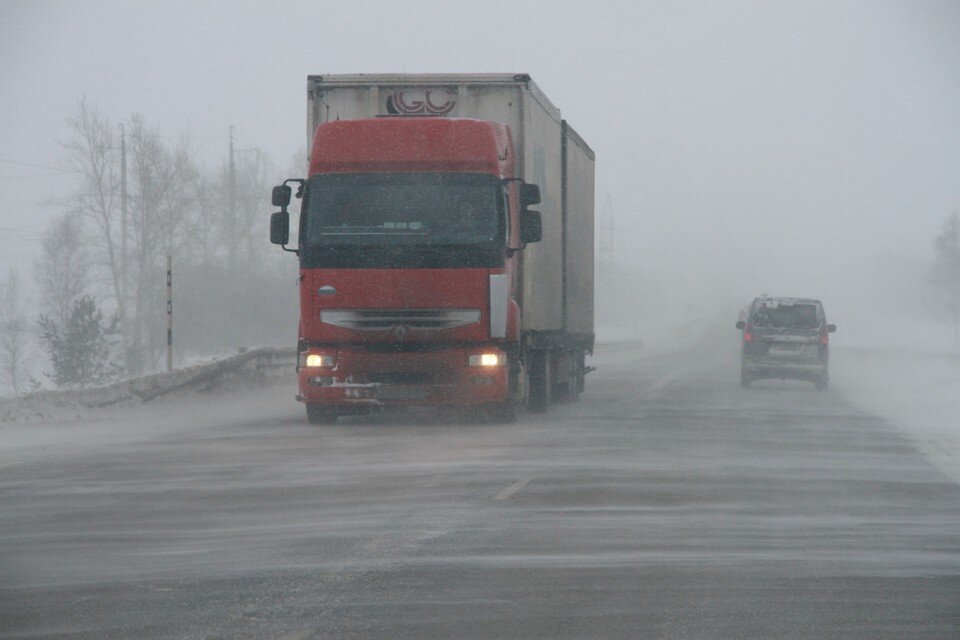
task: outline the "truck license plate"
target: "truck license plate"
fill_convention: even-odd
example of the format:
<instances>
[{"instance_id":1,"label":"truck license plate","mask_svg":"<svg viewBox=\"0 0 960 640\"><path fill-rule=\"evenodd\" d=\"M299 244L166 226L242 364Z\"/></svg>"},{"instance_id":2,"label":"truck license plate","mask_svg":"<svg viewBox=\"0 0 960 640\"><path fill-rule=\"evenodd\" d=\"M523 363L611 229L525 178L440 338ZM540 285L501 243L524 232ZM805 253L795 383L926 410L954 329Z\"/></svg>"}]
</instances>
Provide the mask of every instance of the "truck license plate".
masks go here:
<instances>
[{"instance_id":1,"label":"truck license plate","mask_svg":"<svg viewBox=\"0 0 960 640\"><path fill-rule=\"evenodd\" d=\"M428 392L425 388L417 387L391 386L378 387L378 398L385 400L419 400L428 397Z\"/></svg>"}]
</instances>

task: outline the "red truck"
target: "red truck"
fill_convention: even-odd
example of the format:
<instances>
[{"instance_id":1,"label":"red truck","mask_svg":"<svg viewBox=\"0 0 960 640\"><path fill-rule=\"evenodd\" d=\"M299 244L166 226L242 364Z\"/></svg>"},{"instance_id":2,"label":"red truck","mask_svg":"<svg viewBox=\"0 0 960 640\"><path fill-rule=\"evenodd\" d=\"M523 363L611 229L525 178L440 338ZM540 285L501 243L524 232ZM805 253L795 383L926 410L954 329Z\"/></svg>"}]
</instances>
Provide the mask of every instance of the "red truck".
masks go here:
<instances>
[{"instance_id":1,"label":"red truck","mask_svg":"<svg viewBox=\"0 0 960 640\"><path fill-rule=\"evenodd\" d=\"M297 254L300 262L299 395L311 424L334 422L338 416L402 406L448 406L478 409L492 420L510 422L521 408L542 412L553 400L575 399L584 387L587 355L593 352L594 154L527 75L399 75L308 76L308 134L311 144L308 178L287 180L273 190L271 241ZM296 249L289 249L291 183L301 201ZM528 208L540 203L542 213Z\"/></svg>"}]
</instances>

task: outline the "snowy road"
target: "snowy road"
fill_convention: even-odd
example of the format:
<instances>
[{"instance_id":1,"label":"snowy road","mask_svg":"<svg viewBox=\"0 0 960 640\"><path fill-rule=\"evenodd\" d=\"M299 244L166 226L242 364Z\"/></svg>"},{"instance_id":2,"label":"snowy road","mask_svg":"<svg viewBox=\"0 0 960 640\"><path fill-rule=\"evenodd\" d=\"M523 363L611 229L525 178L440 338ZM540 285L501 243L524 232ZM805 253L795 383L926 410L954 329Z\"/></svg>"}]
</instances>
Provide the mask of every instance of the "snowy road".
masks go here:
<instances>
[{"instance_id":1,"label":"snowy road","mask_svg":"<svg viewBox=\"0 0 960 640\"><path fill-rule=\"evenodd\" d=\"M909 431L854 407L866 397L853 360L835 354L835 387L824 394L803 383L765 381L740 389L734 341L675 353L649 354L623 345L600 352L583 400L507 426L446 422L421 416L344 420L335 427L308 427L290 389L270 389L220 398L162 402L138 411L114 411L78 424L0 424L0 638L269 638L286 640L316 638L703 638L960 638L960 486Z\"/></svg>"}]
</instances>

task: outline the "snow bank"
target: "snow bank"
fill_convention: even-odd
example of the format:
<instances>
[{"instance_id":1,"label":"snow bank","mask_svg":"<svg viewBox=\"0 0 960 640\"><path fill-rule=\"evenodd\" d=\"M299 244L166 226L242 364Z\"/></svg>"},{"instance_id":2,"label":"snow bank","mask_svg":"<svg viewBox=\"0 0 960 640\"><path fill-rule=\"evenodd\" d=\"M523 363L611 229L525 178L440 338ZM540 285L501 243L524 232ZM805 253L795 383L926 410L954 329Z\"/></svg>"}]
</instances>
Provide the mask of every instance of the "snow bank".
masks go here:
<instances>
[{"instance_id":1,"label":"snow bank","mask_svg":"<svg viewBox=\"0 0 960 640\"><path fill-rule=\"evenodd\" d=\"M954 481L960 483L960 356L909 351L845 348L831 347L831 383L840 389L853 404L870 413L883 418L908 434L941 470Z\"/></svg>"},{"instance_id":2,"label":"snow bank","mask_svg":"<svg viewBox=\"0 0 960 640\"><path fill-rule=\"evenodd\" d=\"M43 391L11 399L0 400L0 422L26 422L33 421L83 419L91 410L138 405L169 395L190 395L222 389L234 389L246 386L261 386L292 380L296 354L293 350L271 349L257 349L232 357L173 371L119 382L107 386L78 390Z\"/></svg>"}]
</instances>

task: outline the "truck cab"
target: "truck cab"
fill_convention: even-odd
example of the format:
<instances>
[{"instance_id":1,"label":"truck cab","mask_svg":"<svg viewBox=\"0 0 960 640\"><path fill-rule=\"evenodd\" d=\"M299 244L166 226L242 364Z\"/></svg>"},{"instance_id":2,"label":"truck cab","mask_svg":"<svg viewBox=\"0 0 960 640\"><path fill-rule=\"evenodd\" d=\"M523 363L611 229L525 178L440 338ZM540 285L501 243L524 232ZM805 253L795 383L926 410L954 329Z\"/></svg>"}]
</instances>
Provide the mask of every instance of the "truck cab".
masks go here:
<instances>
[{"instance_id":1,"label":"truck cab","mask_svg":"<svg viewBox=\"0 0 960 640\"><path fill-rule=\"evenodd\" d=\"M307 132L310 155L306 178L289 179L275 189L271 240L298 255L300 263L299 394L311 422L331 422L341 415L410 405L476 408L496 420L514 420L519 406L542 412L554 401L575 399L584 388L586 358L593 350L594 153L527 74L344 74L307 77ZM296 247L289 245L292 184L301 203Z\"/></svg>"},{"instance_id":2,"label":"truck cab","mask_svg":"<svg viewBox=\"0 0 960 640\"><path fill-rule=\"evenodd\" d=\"M539 189L515 177L515 154L509 130L502 124L471 119L400 118L350 119L317 127L308 177L298 185L301 207L297 250L300 262L299 393L312 422L329 422L339 414L364 412L393 405L480 406L497 418L512 420L521 397L520 309L516 299L518 266L524 245L540 240L540 214L526 208L539 200ZM276 203L284 209L273 216L274 241L286 245L288 187L279 188Z\"/></svg>"}]
</instances>

